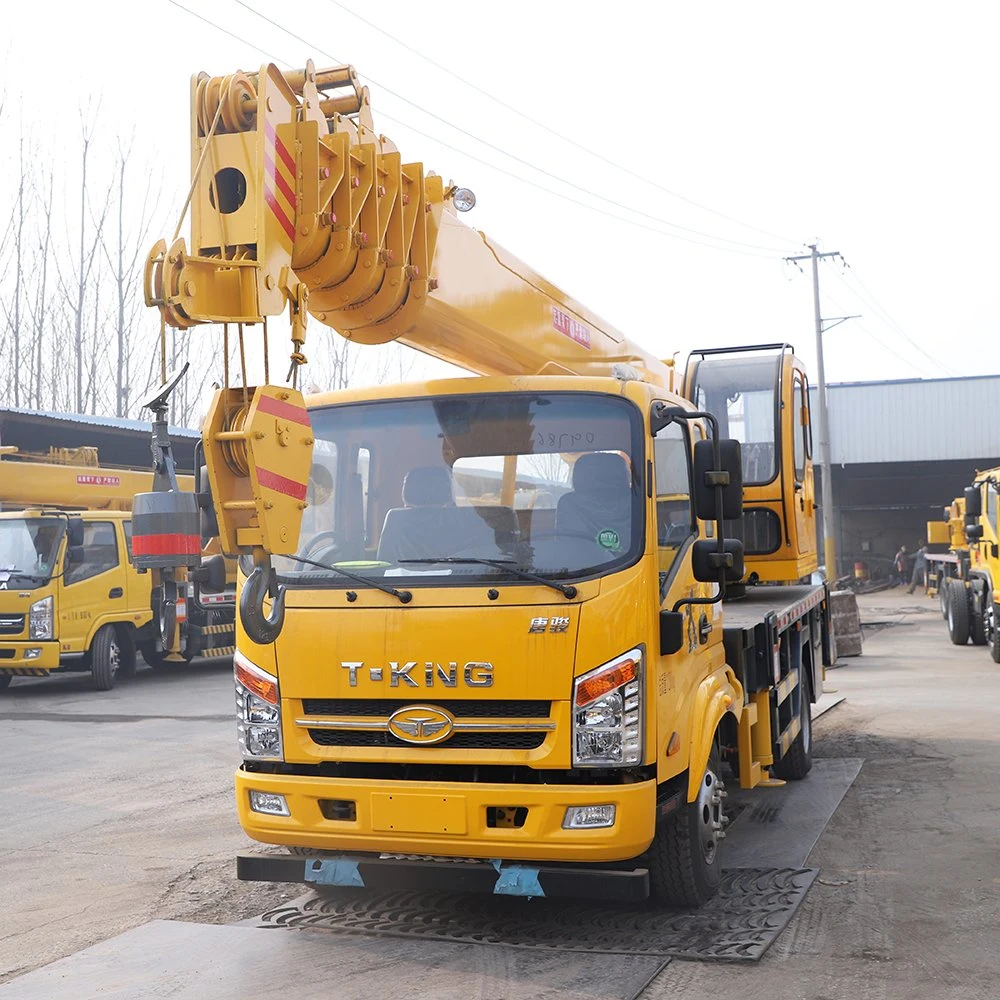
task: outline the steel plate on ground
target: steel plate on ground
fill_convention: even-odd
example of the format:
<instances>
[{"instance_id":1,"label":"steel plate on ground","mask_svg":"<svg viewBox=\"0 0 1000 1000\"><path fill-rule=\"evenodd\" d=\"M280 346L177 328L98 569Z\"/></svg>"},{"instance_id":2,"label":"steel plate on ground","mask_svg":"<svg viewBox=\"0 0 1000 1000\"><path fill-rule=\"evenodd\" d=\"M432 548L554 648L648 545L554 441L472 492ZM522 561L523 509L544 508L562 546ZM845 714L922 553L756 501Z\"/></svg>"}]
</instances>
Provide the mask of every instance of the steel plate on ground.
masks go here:
<instances>
[{"instance_id":1,"label":"steel plate on ground","mask_svg":"<svg viewBox=\"0 0 1000 1000\"><path fill-rule=\"evenodd\" d=\"M817 869L785 868L777 869L732 869L724 872L720 893L700 910L667 910L651 904L620 906L541 899L525 900L505 897L407 892L380 894L338 889L304 897L265 913L254 925L336 930L342 932L504 945L521 948L552 949L712 960L757 961L785 927L815 880Z\"/></svg>"}]
</instances>

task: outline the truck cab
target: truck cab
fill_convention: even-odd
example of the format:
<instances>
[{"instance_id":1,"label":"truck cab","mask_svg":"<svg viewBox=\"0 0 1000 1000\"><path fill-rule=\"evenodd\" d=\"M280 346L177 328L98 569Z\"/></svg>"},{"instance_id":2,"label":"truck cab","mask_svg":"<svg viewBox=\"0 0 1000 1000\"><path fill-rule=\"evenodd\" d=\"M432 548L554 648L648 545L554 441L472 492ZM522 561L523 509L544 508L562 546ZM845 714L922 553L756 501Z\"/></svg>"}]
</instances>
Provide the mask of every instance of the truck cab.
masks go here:
<instances>
[{"instance_id":1,"label":"truck cab","mask_svg":"<svg viewBox=\"0 0 1000 1000\"><path fill-rule=\"evenodd\" d=\"M117 677L134 673L136 642L152 619L149 578L138 574L131 563L131 514L119 511L89 511L70 513L52 508L0 512L0 690L9 686L14 676L42 676L59 671L90 671L96 688L103 691L113 686Z\"/></svg>"}]
</instances>

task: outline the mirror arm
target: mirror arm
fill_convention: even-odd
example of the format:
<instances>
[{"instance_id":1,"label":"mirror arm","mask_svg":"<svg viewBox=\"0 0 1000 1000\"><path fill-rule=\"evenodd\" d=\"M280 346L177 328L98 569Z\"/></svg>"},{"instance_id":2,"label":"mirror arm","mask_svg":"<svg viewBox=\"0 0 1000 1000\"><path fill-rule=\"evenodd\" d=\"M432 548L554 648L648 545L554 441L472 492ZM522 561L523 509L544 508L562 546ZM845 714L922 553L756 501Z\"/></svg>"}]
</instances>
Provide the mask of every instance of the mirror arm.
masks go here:
<instances>
[{"instance_id":1,"label":"mirror arm","mask_svg":"<svg viewBox=\"0 0 1000 1000\"><path fill-rule=\"evenodd\" d=\"M724 507L723 488L730 483L728 473L722 471L721 452L718 421L714 414L706 411L687 410L681 407L668 407L662 403L653 408L657 420L663 420L665 426L674 420L690 420L703 419L710 423L715 471L715 481L708 484L715 487L717 549L720 565L719 594L713 598L685 598L678 601L673 608L674 612L683 604L714 604L724 600L726 589L724 519Z\"/></svg>"}]
</instances>

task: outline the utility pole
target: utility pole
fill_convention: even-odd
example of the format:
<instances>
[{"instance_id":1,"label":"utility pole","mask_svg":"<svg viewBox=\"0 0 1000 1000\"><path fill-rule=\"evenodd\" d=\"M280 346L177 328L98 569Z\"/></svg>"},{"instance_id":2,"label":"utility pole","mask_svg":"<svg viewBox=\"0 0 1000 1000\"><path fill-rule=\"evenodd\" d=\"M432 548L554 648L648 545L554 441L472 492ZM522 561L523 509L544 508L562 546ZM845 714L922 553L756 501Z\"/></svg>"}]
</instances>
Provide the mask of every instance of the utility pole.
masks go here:
<instances>
[{"instance_id":1,"label":"utility pole","mask_svg":"<svg viewBox=\"0 0 1000 1000\"><path fill-rule=\"evenodd\" d=\"M817 394L820 422L819 437L820 464L822 471L822 502L825 561L827 579L831 582L835 581L838 574L835 530L833 512L832 468L830 453L830 440L822 333L847 320L859 317L847 316L824 320L821 314L818 265L821 258L841 256L839 251L819 253L817 244L810 244L810 254L784 258L789 262L811 260L817 360Z\"/></svg>"}]
</instances>

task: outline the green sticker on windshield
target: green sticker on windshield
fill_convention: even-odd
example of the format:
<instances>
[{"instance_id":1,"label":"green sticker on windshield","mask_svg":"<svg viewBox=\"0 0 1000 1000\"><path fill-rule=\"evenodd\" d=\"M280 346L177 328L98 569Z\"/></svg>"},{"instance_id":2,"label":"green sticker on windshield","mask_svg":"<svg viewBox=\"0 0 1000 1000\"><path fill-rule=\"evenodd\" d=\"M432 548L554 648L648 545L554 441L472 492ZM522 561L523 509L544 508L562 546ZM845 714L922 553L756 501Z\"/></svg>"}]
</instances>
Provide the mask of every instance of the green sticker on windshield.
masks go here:
<instances>
[{"instance_id":1,"label":"green sticker on windshield","mask_svg":"<svg viewBox=\"0 0 1000 1000\"><path fill-rule=\"evenodd\" d=\"M599 545L610 550L618 550L620 547L620 538L618 533L611 529L604 529L597 534L596 540Z\"/></svg>"}]
</instances>

